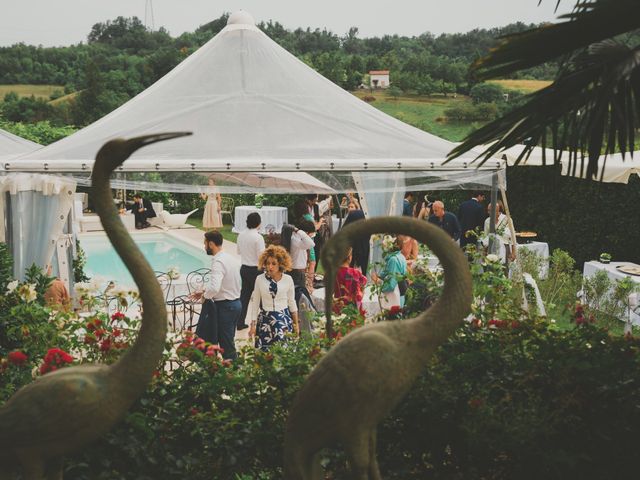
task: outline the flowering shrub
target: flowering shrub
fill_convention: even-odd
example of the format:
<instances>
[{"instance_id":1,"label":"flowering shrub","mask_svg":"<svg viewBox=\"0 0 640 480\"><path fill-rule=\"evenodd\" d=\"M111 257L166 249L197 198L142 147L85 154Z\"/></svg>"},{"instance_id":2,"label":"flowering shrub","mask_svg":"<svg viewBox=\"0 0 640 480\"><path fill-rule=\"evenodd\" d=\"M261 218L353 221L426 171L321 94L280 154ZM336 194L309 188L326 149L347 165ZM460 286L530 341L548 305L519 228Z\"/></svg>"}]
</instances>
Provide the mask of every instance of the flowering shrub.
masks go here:
<instances>
[{"instance_id":1,"label":"flowering shrub","mask_svg":"<svg viewBox=\"0 0 640 480\"><path fill-rule=\"evenodd\" d=\"M48 350L44 358L44 362L39 369L40 374L44 375L49 372L55 371L73 362L75 358L66 352L58 348L54 348Z\"/></svg>"}]
</instances>

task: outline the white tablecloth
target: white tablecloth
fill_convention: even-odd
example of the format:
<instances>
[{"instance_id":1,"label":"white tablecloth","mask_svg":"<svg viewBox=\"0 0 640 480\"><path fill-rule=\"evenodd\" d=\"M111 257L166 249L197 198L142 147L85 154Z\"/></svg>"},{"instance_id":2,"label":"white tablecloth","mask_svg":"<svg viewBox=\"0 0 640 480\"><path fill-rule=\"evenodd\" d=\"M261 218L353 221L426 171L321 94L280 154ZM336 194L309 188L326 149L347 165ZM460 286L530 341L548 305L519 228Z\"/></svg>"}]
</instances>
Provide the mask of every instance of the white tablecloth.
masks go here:
<instances>
[{"instance_id":1,"label":"white tablecloth","mask_svg":"<svg viewBox=\"0 0 640 480\"><path fill-rule=\"evenodd\" d=\"M549 265L549 248L548 243L544 242L533 241L529 243L517 244L516 251L524 249L534 252L540 257L541 257L543 261L541 269L539 273L540 278L546 278L548 273Z\"/></svg>"},{"instance_id":2,"label":"white tablecloth","mask_svg":"<svg viewBox=\"0 0 640 480\"><path fill-rule=\"evenodd\" d=\"M365 288L363 300L363 307L366 312L368 317L370 317L380 313L380 304L378 299L378 295L373 293L371 285L367 285ZM312 298L315 306L318 311L324 311L325 291L324 287L313 290Z\"/></svg>"},{"instance_id":3,"label":"white tablecloth","mask_svg":"<svg viewBox=\"0 0 640 480\"><path fill-rule=\"evenodd\" d=\"M640 285L640 276L630 275L620 272L617 268L617 266L627 265L638 266L638 265L628 262L612 262L608 264L604 264L598 261L585 262L583 269L583 277L590 277L600 270L604 270L612 282L623 279L627 276Z\"/></svg>"},{"instance_id":4,"label":"white tablecloth","mask_svg":"<svg viewBox=\"0 0 640 480\"><path fill-rule=\"evenodd\" d=\"M618 270L616 266L629 265L638 267L638 265L628 262L612 262L608 264L604 264L598 261L590 261L584 263L583 272L583 277L590 277L601 270L606 272L609 278L613 283L617 280L621 280L627 277L631 279L636 283L640 285L640 276L626 274ZM640 325L640 315L639 315L631 311L631 322L635 325ZM637 301L637 294L631 294L636 296L636 303Z\"/></svg>"},{"instance_id":5,"label":"white tablecloth","mask_svg":"<svg viewBox=\"0 0 640 480\"><path fill-rule=\"evenodd\" d=\"M288 222L288 211L286 207L268 206L264 206L259 209L254 206L239 206L235 208L233 232L238 233L246 229L246 220L249 214L255 212L260 213L261 221L260 233L268 233L270 230L280 234L283 224Z\"/></svg>"}]
</instances>

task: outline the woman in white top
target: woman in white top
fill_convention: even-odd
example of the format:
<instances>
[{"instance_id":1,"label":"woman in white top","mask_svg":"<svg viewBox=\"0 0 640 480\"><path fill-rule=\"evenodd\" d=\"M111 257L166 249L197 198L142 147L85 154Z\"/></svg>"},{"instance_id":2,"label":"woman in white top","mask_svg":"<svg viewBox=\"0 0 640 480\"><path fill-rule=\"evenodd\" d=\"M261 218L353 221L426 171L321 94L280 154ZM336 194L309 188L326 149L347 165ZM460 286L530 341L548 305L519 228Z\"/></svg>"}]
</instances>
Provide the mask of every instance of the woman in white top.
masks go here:
<instances>
[{"instance_id":1,"label":"woman in white top","mask_svg":"<svg viewBox=\"0 0 640 480\"><path fill-rule=\"evenodd\" d=\"M292 277L283 273L292 268L291 258L283 247L273 245L266 248L260 256L258 266L266 272L257 277L245 321L250 324L249 336L255 336L255 347L267 351L271 345L277 342L286 341L287 335L293 332L299 334L298 311L295 299L295 288Z\"/></svg>"},{"instance_id":2,"label":"woman in white top","mask_svg":"<svg viewBox=\"0 0 640 480\"><path fill-rule=\"evenodd\" d=\"M512 241L508 224L508 217L503 213L504 207L502 201L498 200L496 204L495 238L498 244L497 254L503 263L507 263L515 258L515 251L512 247ZM490 217L486 218L484 226L484 231L487 236L483 242L486 248L488 245L488 240L490 236ZM488 206L488 211L491 212L491 203Z\"/></svg>"},{"instance_id":3,"label":"woman in white top","mask_svg":"<svg viewBox=\"0 0 640 480\"><path fill-rule=\"evenodd\" d=\"M215 187L215 183L214 179L210 177L208 182L209 184L209 191L206 193L201 193L201 198L206 200L203 216L203 227L206 229L219 228L223 226L220 212L221 210L221 196L214 187Z\"/></svg>"}]
</instances>

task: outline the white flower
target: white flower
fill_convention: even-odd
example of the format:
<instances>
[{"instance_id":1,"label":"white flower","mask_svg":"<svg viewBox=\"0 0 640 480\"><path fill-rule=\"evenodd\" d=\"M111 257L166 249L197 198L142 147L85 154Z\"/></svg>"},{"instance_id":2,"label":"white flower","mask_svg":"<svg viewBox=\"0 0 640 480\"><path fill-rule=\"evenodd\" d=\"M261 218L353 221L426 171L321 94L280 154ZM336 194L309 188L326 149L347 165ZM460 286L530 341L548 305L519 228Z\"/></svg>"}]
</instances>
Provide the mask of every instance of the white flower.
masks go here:
<instances>
[{"instance_id":1,"label":"white flower","mask_svg":"<svg viewBox=\"0 0 640 480\"><path fill-rule=\"evenodd\" d=\"M28 303L34 301L37 297L37 293L34 284L28 283L30 284L25 284L18 287L17 291L20 298L24 301Z\"/></svg>"},{"instance_id":2,"label":"white flower","mask_svg":"<svg viewBox=\"0 0 640 480\"><path fill-rule=\"evenodd\" d=\"M113 289L109 291L109 295L120 298L126 298L129 294L129 290L126 288L124 288L117 286L113 288Z\"/></svg>"},{"instance_id":3,"label":"white flower","mask_svg":"<svg viewBox=\"0 0 640 480\"><path fill-rule=\"evenodd\" d=\"M92 293L95 292L94 286L92 283L86 282L79 282L74 284L74 289L77 295L82 297L87 296L88 296Z\"/></svg>"},{"instance_id":4,"label":"white flower","mask_svg":"<svg viewBox=\"0 0 640 480\"><path fill-rule=\"evenodd\" d=\"M593 346L589 343L586 343L586 347L589 349L593 348L591 347Z\"/></svg>"},{"instance_id":5,"label":"white flower","mask_svg":"<svg viewBox=\"0 0 640 480\"><path fill-rule=\"evenodd\" d=\"M498 255L494 254L488 254L486 257L486 261L492 263L496 263L500 261L500 259Z\"/></svg>"},{"instance_id":6,"label":"white flower","mask_svg":"<svg viewBox=\"0 0 640 480\"><path fill-rule=\"evenodd\" d=\"M14 292L17 287L19 283L19 281L18 280L14 280L8 284L6 292L9 293Z\"/></svg>"}]
</instances>

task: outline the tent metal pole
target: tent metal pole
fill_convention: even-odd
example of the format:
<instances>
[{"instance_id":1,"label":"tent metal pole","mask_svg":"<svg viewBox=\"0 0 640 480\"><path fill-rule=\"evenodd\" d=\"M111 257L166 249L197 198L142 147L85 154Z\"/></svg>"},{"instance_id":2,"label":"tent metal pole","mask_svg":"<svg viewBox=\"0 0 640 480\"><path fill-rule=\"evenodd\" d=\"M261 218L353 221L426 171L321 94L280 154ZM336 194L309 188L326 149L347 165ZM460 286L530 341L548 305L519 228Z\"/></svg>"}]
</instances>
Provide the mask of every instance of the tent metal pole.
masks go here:
<instances>
[{"instance_id":1,"label":"tent metal pole","mask_svg":"<svg viewBox=\"0 0 640 480\"><path fill-rule=\"evenodd\" d=\"M510 212L504 182L503 176L500 176L499 187L505 209L505 213L507 217L510 234L512 242L512 252L510 252L513 256L515 258L517 254L517 240L514 226Z\"/></svg>"},{"instance_id":2,"label":"tent metal pole","mask_svg":"<svg viewBox=\"0 0 640 480\"><path fill-rule=\"evenodd\" d=\"M491 200L490 217L490 226L489 249L489 253L494 255L497 251L497 243L495 238L496 228L496 213L498 181L498 176L495 172L492 176L491 194L490 196Z\"/></svg>"}]
</instances>

